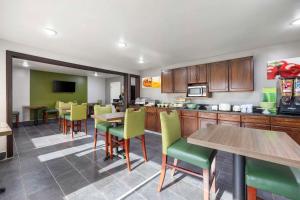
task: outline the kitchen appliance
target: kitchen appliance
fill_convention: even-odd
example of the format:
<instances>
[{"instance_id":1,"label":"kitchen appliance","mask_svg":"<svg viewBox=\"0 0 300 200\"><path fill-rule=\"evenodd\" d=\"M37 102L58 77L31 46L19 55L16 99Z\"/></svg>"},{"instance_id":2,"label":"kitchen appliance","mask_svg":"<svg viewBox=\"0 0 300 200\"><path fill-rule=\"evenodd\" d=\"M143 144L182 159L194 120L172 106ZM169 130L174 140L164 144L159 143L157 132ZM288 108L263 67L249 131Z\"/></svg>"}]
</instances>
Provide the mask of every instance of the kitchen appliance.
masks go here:
<instances>
[{"instance_id":1,"label":"kitchen appliance","mask_svg":"<svg viewBox=\"0 0 300 200\"><path fill-rule=\"evenodd\" d=\"M231 111L231 105L226 103L222 103L220 104L219 105L219 110L222 111Z\"/></svg>"},{"instance_id":2,"label":"kitchen appliance","mask_svg":"<svg viewBox=\"0 0 300 200\"><path fill-rule=\"evenodd\" d=\"M197 105L198 104L193 103L190 103L186 104L187 108L190 109L196 109Z\"/></svg>"},{"instance_id":3,"label":"kitchen appliance","mask_svg":"<svg viewBox=\"0 0 300 200\"><path fill-rule=\"evenodd\" d=\"M187 97L210 97L212 93L208 92L208 88L207 85L188 85L187 92Z\"/></svg>"},{"instance_id":4,"label":"kitchen appliance","mask_svg":"<svg viewBox=\"0 0 300 200\"><path fill-rule=\"evenodd\" d=\"M218 111L218 105L212 105L211 108L212 111Z\"/></svg>"},{"instance_id":5,"label":"kitchen appliance","mask_svg":"<svg viewBox=\"0 0 300 200\"><path fill-rule=\"evenodd\" d=\"M159 102L158 100L154 100L149 98L143 97L138 97L140 98L136 98L135 103L135 105L140 105L144 106L146 105L150 106L154 106L158 104Z\"/></svg>"},{"instance_id":6,"label":"kitchen appliance","mask_svg":"<svg viewBox=\"0 0 300 200\"><path fill-rule=\"evenodd\" d=\"M281 96L279 99L279 113L284 114L300 115L300 78L298 77L293 79L294 78L280 79L279 82L280 92Z\"/></svg>"},{"instance_id":7,"label":"kitchen appliance","mask_svg":"<svg viewBox=\"0 0 300 200\"><path fill-rule=\"evenodd\" d=\"M232 109L234 112L240 112L241 110L241 106L239 105L234 105Z\"/></svg>"}]
</instances>

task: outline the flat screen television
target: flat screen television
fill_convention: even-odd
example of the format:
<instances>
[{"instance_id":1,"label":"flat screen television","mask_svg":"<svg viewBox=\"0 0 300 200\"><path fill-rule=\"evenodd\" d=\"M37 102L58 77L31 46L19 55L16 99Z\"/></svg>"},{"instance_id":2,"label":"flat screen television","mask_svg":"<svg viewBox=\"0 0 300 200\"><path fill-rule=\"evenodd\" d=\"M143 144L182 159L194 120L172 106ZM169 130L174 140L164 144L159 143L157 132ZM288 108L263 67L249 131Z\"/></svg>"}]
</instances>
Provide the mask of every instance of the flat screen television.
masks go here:
<instances>
[{"instance_id":1,"label":"flat screen television","mask_svg":"<svg viewBox=\"0 0 300 200\"><path fill-rule=\"evenodd\" d=\"M59 81L53 81L53 92L71 92L69 93L75 92L75 86L76 86L75 82Z\"/></svg>"}]
</instances>

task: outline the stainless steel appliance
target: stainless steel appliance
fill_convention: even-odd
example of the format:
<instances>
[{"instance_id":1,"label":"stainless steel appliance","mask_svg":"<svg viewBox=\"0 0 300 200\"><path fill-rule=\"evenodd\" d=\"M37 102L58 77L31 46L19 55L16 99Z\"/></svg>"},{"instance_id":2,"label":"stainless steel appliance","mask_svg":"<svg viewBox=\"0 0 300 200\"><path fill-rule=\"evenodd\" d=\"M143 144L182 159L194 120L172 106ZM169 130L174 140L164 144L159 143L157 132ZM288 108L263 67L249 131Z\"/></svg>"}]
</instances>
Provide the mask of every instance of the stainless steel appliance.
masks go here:
<instances>
[{"instance_id":1,"label":"stainless steel appliance","mask_svg":"<svg viewBox=\"0 0 300 200\"><path fill-rule=\"evenodd\" d=\"M208 92L208 88L207 85L189 85L187 89L187 97L210 97L210 94L212 94Z\"/></svg>"}]
</instances>

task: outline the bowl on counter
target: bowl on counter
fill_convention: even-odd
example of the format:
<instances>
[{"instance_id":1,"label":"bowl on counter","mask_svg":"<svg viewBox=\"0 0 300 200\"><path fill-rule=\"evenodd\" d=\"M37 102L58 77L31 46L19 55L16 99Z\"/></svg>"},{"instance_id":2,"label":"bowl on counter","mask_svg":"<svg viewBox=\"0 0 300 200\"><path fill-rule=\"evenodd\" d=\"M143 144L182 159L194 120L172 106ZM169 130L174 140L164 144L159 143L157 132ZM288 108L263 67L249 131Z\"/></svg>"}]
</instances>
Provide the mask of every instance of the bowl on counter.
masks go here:
<instances>
[{"instance_id":1,"label":"bowl on counter","mask_svg":"<svg viewBox=\"0 0 300 200\"><path fill-rule=\"evenodd\" d=\"M186 107L189 109L196 109L197 105L198 104L193 103L190 103L186 104Z\"/></svg>"}]
</instances>

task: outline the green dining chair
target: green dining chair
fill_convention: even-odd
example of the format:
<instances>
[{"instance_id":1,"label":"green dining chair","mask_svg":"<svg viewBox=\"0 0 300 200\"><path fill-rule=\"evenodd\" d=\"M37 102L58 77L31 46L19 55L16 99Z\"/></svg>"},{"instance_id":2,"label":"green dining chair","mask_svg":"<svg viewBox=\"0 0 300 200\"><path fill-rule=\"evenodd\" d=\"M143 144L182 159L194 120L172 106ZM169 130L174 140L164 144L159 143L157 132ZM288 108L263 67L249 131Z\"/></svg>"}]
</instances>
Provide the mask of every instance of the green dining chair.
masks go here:
<instances>
[{"instance_id":1,"label":"green dining chair","mask_svg":"<svg viewBox=\"0 0 300 200\"><path fill-rule=\"evenodd\" d=\"M126 157L127 167L129 171L131 171L131 167L129 154L130 150L130 139L135 138L141 140L142 146L143 155L145 162L148 160L147 157L145 141L145 137L144 133L145 129L145 109L143 108L138 109L140 110L135 110L132 108L128 108L125 113L124 126L119 126L110 128L109 131L109 141L110 157L112 160L112 153L113 147L121 146L124 148ZM113 136L115 137L117 138L113 138ZM117 139L121 139L120 141Z\"/></svg>"},{"instance_id":2,"label":"green dining chair","mask_svg":"<svg viewBox=\"0 0 300 200\"><path fill-rule=\"evenodd\" d=\"M65 117L65 126L66 128L70 127L71 129L72 138L74 138L74 130L75 124L78 132L78 130L81 130L81 124L82 120L84 123L84 127L86 135L87 135L87 103L84 103L80 105L75 104L71 104L71 110L70 114L66 114ZM68 122L70 122L70 126L69 127ZM75 123L76 121L76 124Z\"/></svg>"},{"instance_id":3,"label":"green dining chair","mask_svg":"<svg viewBox=\"0 0 300 200\"><path fill-rule=\"evenodd\" d=\"M58 104L59 119L58 123L59 121L59 129L60 131L63 127L63 132L65 132L64 123L65 119L64 118L66 113L67 115L66 109L70 109L71 108L71 104L62 102L63 101L59 101Z\"/></svg>"},{"instance_id":4,"label":"green dining chair","mask_svg":"<svg viewBox=\"0 0 300 200\"><path fill-rule=\"evenodd\" d=\"M246 161L246 176L247 194L248 200L257 200L257 189L270 192L278 195L286 197L290 199L296 200L300 199L300 169L298 169L286 166L259 160L247 158Z\"/></svg>"},{"instance_id":5,"label":"green dining chair","mask_svg":"<svg viewBox=\"0 0 300 200\"><path fill-rule=\"evenodd\" d=\"M203 187L204 195L204 200L208 200L210 197L210 191L215 192L215 160L216 150L211 149L187 143L186 138L182 138L181 135L180 118L179 120L178 112L173 110L168 113L166 112L161 112L160 115L162 135L162 162L160 178L159 184L157 189L159 193L162 188L164 180L167 167L171 167L174 175L175 170L190 174L195 176L203 178L204 188ZM202 168L203 172L202 175L200 174L178 166L177 163L179 161L183 161L198 167ZM174 164L167 164L168 157L174 158Z\"/></svg>"},{"instance_id":6,"label":"green dining chair","mask_svg":"<svg viewBox=\"0 0 300 200\"><path fill-rule=\"evenodd\" d=\"M108 133L110 126L111 128L111 123L109 122L98 119L95 118L94 123L95 123L94 130L94 148L96 148L97 143L97 139L98 131L100 135L105 137L105 142L106 156L108 156L108 137L109 133ZM112 109L111 105L102 106L98 105L95 105L94 108L94 115L99 115L103 114L112 113ZM105 134L100 134L103 133Z\"/></svg>"}]
</instances>

